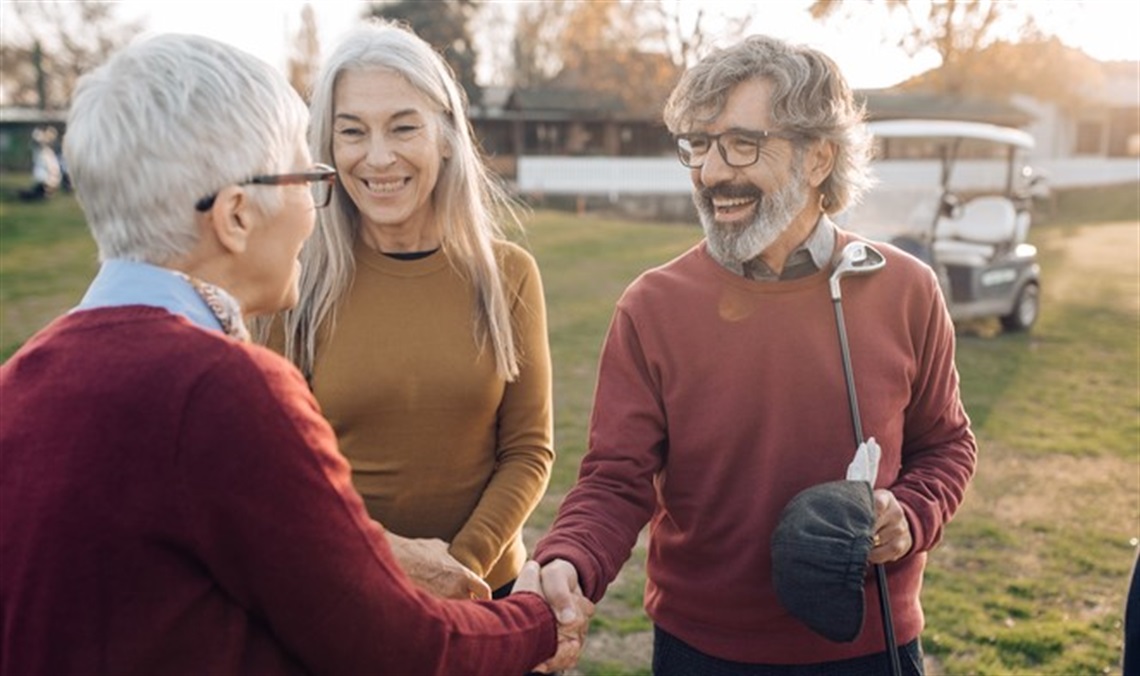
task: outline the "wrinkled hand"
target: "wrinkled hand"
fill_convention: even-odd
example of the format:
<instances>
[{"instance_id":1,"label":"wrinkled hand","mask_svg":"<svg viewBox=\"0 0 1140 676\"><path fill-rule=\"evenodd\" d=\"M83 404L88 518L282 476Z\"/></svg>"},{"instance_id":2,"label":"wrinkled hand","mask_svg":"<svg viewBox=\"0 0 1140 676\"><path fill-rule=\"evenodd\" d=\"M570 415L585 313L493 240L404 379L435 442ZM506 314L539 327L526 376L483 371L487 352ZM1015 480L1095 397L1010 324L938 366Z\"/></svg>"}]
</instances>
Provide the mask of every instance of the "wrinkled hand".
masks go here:
<instances>
[{"instance_id":1,"label":"wrinkled hand","mask_svg":"<svg viewBox=\"0 0 1140 676\"><path fill-rule=\"evenodd\" d=\"M448 543L440 539L426 538L404 538L389 531L385 531L390 546L398 562L409 578L421 588L443 598L458 599L490 599L491 591L485 581L449 554Z\"/></svg>"},{"instance_id":2,"label":"wrinkled hand","mask_svg":"<svg viewBox=\"0 0 1140 676\"><path fill-rule=\"evenodd\" d=\"M573 565L563 559L557 559L544 566L539 574L537 562L528 562L516 583L515 590L524 580L525 573L527 585L533 585L538 579L532 581L530 576L538 574L541 582L541 593L551 607L558 621L558 646L554 656L535 667L533 671L551 673L571 668L576 664L583 648L590 620L595 610L594 604L583 595L579 585L577 572Z\"/></svg>"},{"instance_id":3,"label":"wrinkled hand","mask_svg":"<svg viewBox=\"0 0 1140 676\"><path fill-rule=\"evenodd\" d=\"M910 552L913 545L913 538L904 512L899 502L891 491L884 489L878 489L873 492L876 518L874 528L874 543L868 558L869 563L876 564L888 563L900 559Z\"/></svg>"}]
</instances>

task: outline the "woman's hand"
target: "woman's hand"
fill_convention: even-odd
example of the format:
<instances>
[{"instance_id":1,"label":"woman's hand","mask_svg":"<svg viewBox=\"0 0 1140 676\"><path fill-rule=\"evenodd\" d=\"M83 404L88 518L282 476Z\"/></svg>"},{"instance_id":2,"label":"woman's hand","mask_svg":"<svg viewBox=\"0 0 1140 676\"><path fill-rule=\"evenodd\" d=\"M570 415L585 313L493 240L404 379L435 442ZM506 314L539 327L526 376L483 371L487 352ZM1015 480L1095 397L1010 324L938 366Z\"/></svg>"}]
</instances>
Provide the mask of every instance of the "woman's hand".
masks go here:
<instances>
[{"instance_id":1,"label":"woman's hand","mask_svg":"<svg viewBox=\"0 0 1140 676\"><path fill-rule=\"evenodd\" d=\"M443 598L458 599L491 599L491 590L485 581L450 555L448 542L433 538L405 538L385 530L388 542L398 562L409 578L421 588Z\"/></svg>"}]
</instances>

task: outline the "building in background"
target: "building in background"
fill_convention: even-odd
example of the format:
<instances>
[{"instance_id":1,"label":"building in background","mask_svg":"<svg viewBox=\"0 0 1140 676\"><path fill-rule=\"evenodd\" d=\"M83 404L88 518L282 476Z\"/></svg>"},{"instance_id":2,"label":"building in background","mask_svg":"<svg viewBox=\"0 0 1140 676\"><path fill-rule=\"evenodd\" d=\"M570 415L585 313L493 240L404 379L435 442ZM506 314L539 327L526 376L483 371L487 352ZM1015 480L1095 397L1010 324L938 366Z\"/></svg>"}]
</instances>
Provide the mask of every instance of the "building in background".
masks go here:
<instances>
[{"instance_id":1,"label":"building in background","mask_svg":"<svg viewBox=\"0 0 1140 676\"><path fill-rule=\"evenodd\" d=\"M540 202L552 200L584 206L613 206L630 215L691 220L688 173L675 159L672 141L661 120L662 101L630 107L619 96L564 84L530 89L485 88L481 104L472 109L471 121L493 168L517 191ZM1006 100L961 97L900 88L861 90L855 94L866 103L869 120L913 118L967 120L1028 130L1038 141L1030 161L1053 187L1104 185L1140 180L1140 62L1111 62L1098 64L1105 76L1089 84L1082 105L1065 107L1013 94ZM888 149L891 159L933 160L931 148L903 144Z\"/></svg>"}]
</instances>

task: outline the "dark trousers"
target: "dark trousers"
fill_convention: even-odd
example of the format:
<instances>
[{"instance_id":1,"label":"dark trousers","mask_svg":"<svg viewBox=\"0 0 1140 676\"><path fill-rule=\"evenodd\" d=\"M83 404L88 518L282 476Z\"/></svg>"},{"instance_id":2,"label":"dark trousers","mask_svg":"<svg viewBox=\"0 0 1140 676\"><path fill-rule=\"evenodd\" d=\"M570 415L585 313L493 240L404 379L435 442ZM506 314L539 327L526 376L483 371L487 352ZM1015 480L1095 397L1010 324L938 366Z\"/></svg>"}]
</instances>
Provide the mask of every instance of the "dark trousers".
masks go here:
<instances>
[{"instance_id":1,"label":"dark trousers","mask_svg":"<svg viewBox=\"0 0 1140 676\"><path fill-rule=\"evenodd\" d=\"M512 579L497 589L492 591L492 600L499 600L505 598L511 594L515 581Z\"/></svg>"},{"instance_id":2,"label":"dark trousers","mask_svg":"<svg viewBox=\"0 0 1140 676\"><path fill-rule=\"evenodd\" d=\"M1124 647L1122 659L1123 676L1134 676L1140 673L1140 554L1138 554L1133 566L1130 585L1128 589L1124 614Z\"/></svg>"},{"instance_id":3,"label":"dark trousers","mask_svg":"<svg viewBox=\"0 0 1140 676\"><path fill-rule=\"evenodd\" d=\"M654 635L653 676L889 676L891 667L888 652L883 652L861 657L831 662L800 665L771 665L744 663L720 659L701 652L655 626ZM902 673L907 676L924 676L922 651L920 641L916 639L898 649Z\"/></svg>"},{"instance_id":4,"label":"dark trousers","mask_svg":"<svg viewBox=\"0 0 1140 676\"><path fill-rule=\"evenodd\" d=\"M43 183L36 183L28 189L19 190L18 195L19 199L27 201L43 200L51 195L52 191L48 190Z\"/></svg>"}]
</instances>

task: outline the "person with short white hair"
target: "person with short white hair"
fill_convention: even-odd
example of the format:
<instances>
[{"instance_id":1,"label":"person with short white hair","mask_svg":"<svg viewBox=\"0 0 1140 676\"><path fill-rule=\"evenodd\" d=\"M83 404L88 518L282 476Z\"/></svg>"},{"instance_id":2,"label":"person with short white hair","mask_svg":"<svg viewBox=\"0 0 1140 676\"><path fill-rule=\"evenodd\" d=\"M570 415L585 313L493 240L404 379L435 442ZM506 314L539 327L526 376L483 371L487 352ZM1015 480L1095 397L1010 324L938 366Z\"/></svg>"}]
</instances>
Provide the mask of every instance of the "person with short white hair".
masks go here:
<instances>
[{"instance_id":1,"label":"person with short white hair","mask_svg":"<svg viewBox=\"0 0 1140 676\"><path fill-rule=\"evenodd\" d=\"M308 111L284 78L264 62L227 45L200 36L164 35L134 43L80 80L70 110L65 148L76 190L99 251L101 268L78 306L40 331L0 368L0 617L0 674L206 674L521 673L543 662L548 669L565 668L580 649L583 624L561 626L539 595L535 563L523 571L513 596L498 602L441 600L416 588L400 569L380 526L368 517L329 427L298 370L278 355L249 341L244 317L279 312L297 302L300 248L313 231L316 211L327 205L337 175L333 168L312 162L305 142Z\"/></svg>"}]
</instances>

